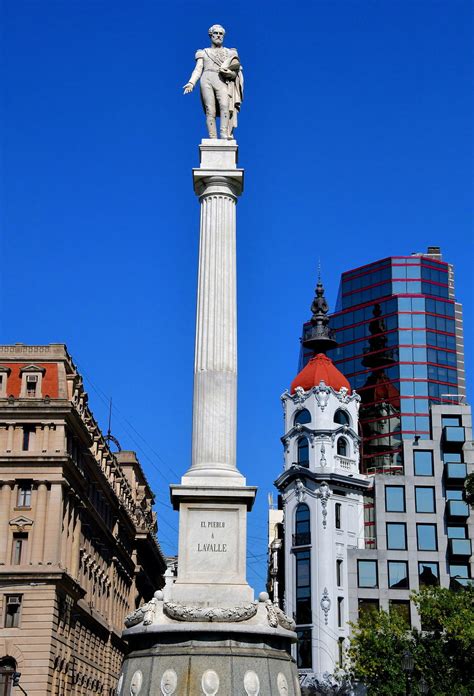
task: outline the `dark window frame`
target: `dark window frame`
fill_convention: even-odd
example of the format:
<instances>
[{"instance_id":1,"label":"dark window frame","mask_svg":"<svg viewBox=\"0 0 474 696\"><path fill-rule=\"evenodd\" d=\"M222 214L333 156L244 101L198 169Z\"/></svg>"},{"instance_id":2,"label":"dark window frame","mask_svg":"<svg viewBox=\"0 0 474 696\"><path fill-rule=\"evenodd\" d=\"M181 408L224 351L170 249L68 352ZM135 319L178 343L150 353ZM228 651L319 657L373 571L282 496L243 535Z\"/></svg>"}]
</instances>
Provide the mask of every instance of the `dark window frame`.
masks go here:
<instances>
[{"instance_id":1,"label":"dark window frame","mask_svg":"<svg viewBox=\"0 0 474 696\"><path fill-rule=\"evenodd\" d=\"M403 590L409 589L409 566L408 561L400 560L395 560L391 559L387 561L387 573L388 589ZM391 584L390 574L391 566L399 565L403 564L406 570L406 585L404 586L396 587L395 584Z\"/></svg>"},{"instance_id":2,"label":"dark window frame","mask_svg":"<svg viewBox=\"0 0 474 696\"><path fill-rule=\"evenodd\" d=\"M308 468L309 466L309 439L305 436L303 436L298 439L297 444L297 461L298 465ZM302 452L307 451L307 458L303 458Z\"/></svg>"},{"instance_id":3,"label":"dark window frame","mask_svg":"<svg viewBox=\"0 0 474 696\"><path fill-rule=\"evenodd\" d=\"M358 588L377 589L379 585L378 563L376 559L357 559L357 584ZM361 564L365 564L363 563L368 564L375 565L375 585L360 585L360 577L361 576L360 571Z\"/></svg>"},{"instance_id":4,"label":"dark window frame","mask_svg":"<svg viewBox=\"0 0 474 696\"><path fill-rule=\"evenodd\" d=\"M404 485L385 485L385 512L406 512L406 493ZM387 491L390 489L401 489L403 494L403 509L398 510L389 509L388 505L387 496Z\"/></svg>"},{"instance_id":5,"label":"dark window frame","mask_svg":"<svg viewBox=\"0 0 474 696\"><path fill-rule=\"evenodd\" d=\"M416 523L416 529L417 551L438 551L438 544L437 523ZM434 528L434 538L435 544L434 548L420 548L420 541L418 532L421 527L430 527Z\"/></svg>"},{"instance_id":6,"label":"dark window frame","mask_svg":"<svg viewBox=\"0 0 474 696\"><path fill-rule=\"evenodd\" d=\"M423 514L432 514L436 513L436 490L434 486L416 486L414 491L415 495L415 512ZM417 491L422 490L431 490L432 494L433 510L419 510L418 508Z\"/></svg>"},{"instance_id":7,"label":"dark window frame","mask_svg":"<svg viewBox=\"0 0 474 696\"><path fill-rule=\"evenodd\" d=\"M395 522L389 521L391 522L386 522L386 532L387 550L407 550L407 526L406 522ZM404 530L404 547L398 546L389 546L389 526L398 527L402 527Z\"/></svg>"}]
</instances>

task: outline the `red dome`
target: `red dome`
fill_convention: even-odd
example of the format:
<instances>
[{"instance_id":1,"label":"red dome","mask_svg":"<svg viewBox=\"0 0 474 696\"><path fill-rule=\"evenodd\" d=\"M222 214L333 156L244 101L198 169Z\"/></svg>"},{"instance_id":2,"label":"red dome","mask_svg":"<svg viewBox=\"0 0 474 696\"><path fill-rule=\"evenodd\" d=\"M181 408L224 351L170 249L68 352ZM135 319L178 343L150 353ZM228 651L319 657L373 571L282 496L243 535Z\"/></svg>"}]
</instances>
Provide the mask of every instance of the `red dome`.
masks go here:
<instances>
[{"instance_id":1,"label":"red dome","mask_svg":"<svg viewBox=\"0 0 474 696\"><path fill-rule=\"evenodd\" d=\"M322 381L328 386L332 387L335 391L339 391L344 386L350 394L351 391L350 384L344 375L336 368L331 360L324 353L319 353L312 358L292 382L290 392L293 394L298 386L302 387L306 391L311 389Z\"/></svg>"}]
</instances>

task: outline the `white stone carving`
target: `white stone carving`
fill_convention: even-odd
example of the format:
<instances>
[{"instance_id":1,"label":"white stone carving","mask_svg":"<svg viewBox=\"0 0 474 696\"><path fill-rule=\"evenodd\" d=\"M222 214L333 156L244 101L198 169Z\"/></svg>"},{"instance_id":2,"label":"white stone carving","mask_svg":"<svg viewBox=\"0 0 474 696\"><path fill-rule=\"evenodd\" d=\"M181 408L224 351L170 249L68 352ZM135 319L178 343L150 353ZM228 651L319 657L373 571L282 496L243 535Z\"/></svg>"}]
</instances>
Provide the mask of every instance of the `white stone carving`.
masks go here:
<instances>
[{"instance_id":1,"label":"white stone carving","mask_svg":"<svg viewBox=\"0 0 474 696\"><path fill-rule=\"evenodd\" d=\"M124 677L123 674L121 674L118 681L116 692L117 692L117 696L121 696L122 689Z\"/></svg>"},{"instance_id":2,"label":"white stone carving","mask_svg":"<svg viewBox=\"0 0 474 696\"><path fill-rule=\"evenodd\" d=\"M167 669L163 674L160 684L161 693L166 696L172 695L176 692L178 680L177 675L174 669Z\"/></svg>"},{"instance_id":3,"label":"white stone carving","mask_svg":"<svg viewBox=\"0 0 474 696\"><path fill-rule=\"evenodd\" d=\"M325 617L325 623L327 626L328 622L328 616L331 606L331 599L330 599L327 587L325 587L323 591L322 597L320 603L320 605Z\"/></svg>"},{"instance_id":4,"label":"white stone carving","mask_svg":"<svg viewBox=\"0 0 474 696\"><path fill-rule=\"evenodd\" d=\"M295 696L301 696L301 689L299 680L297 676L295 676L294 679Z\"/></svg>"},{"instance_id":5,"label":"white stone carving","mask_svg":"<svg viewBox=\"0 0 474 696\"><path fill-rule=\"evenodd\" d=\"M295 394L293 398L294 403L300 403L300 404L304 402L306 398L304 389L300 386L295 387Z\"/></svg>"},{"instance_id":6,"label":"white stone carving","mask_svg":"<svg viewBox=\"0 0 474 696\"><path fill-rule=\"evenodd\" d=\"M289 694L289 688L287 680L285 676L282 672L280 672L277 677L277 685L278 691L281 696L288 696Z\"/></svg>"},{"instance_id":7,"label":"white stone carving","mask_svg":"<svg viewBox=\"0 0 474 696\"><path fill-rule=\"evenodd\" d=\"M287 630L294 631L296 626L295 622L280 609L277 605L272 603L271 599L266 599L265 604L267 611L267 615L268 621L270 626L274 628L278 627L279 625ZM266 594L265 592L260 594Z\"/></svg>"},{"instance_id":8,"label":"white stone carving","mask_svg":"<svg viewBox=\"0 0 474 696\"><path fill-rule=\"evenodd\" d=\"M258 675L254 671L250 670L245 673L243 683L244 681L244 689L247 696L257 696L260 692L260 683Z\"/></svg>"},{"instance_id":9,"label":"white stone carving","mask_svg":"<svg viewBox=\"0 0 474 696\"><path fill-rule=\"evenodd\" d=\"M143 622L144 625L151 625L154 621L156 606L158 599L154 597L147 603L146 603L130 614L125 619L125 626L128 628L139 624Z\"/></svg>"},{"instance_id":10,"label":"white stone carving","mask_svg":"<svg viewBox=\"0 0 474 696\"><path fill-rule=\"evenodd\" d=\"M328 388L322 380L317 388L315 388L315 398L320 409L324 412L328 402L331 391L329 387Z\"/></svg>"},{"instance_id":11,"label":"white stone carving","mask_svg":"<svg viewBox=\"0 0 474 696\"><path fill-rule=\"evenodd\" d=\"M298 503L300 503L304 501L306 496L306 492L305 487L303 483L300 479L296 479L295 484L296 496Z\"/></svg>"},{"instance_id":12,"label":"white stone carving","mask_svg":"<svg viewBox=\"0 0 474 696\"><path fill-rule=\"evenodd\" d=\"M208 670L202 675L201 684L203 691L206 696L214 696L218 693L220 682L218 674L213 670Z\"/></svg>"},{"instance_id":13,"label":"white stone carving","mask_svg":"<svg viewBox=\"0 0 474 696\"><path fill-rule=\"evenodd\" d=\"M348 389L345 387L341 387L339 391L336 394L339 400L343 403L347 403L349 400L348 393Z\"/></svg>"},{"instance_id":14,"label":"white stone carving","mask_svg":"<svg viewBox=\"0 0 474 696\"><path fill-rule=\"evenodd\" d=\"M130 686L130 696L137 696L141 690L143 682L143 675L141 671L137 670L133 675Z\"/></svg>"},{"instance_id":15,"label":"white stone carving","mask_svg":"<svg viewBox=\"0 0 474 696\"><path fill-rule=\"evenodd\" d=\"M197 607L171 602L165 602L163 608L165 615L172 619L179 621L200 622L239 622L247 620L256 615L258 606L258 602L253 602L246 605L225 608L219 607Z\"/></svg>"},{"instance_id":16,"label":"white stone carving","mask_svg":"<svg viewBox=\"0 0 474 696\"><path fill-rule=\"evenodd\" d=\"M324 442L321 442L320 453L320 466L324 468L327 464L327 461L325 455L325 446Z\"/></svg>"},{"instance_id":17,"label":"white stone carving","mask_svg":"<svg viewBox=\"0 0 474 696\"><path fill-rule=\"evenodd\" d=\"M322 515L323 519L322 522L323 528L327 528L327 514L328 514L327 510L328 500L331 495L331 490L324 480L321 484L317 493L317 497L320 499L322 508Z\"/></svg>"}]
</instances>

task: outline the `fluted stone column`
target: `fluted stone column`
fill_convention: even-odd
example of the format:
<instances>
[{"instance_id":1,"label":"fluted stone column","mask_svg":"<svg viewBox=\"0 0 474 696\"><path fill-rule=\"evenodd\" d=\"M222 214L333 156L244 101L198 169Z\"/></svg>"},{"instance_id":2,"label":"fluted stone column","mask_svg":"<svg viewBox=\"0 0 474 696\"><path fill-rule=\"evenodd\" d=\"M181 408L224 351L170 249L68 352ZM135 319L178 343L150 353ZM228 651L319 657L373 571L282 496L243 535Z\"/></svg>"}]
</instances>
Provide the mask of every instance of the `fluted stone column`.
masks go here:
<instances>
[{"instance_id":1,"label":"fluted stone column","mask_svg":"<svg viewBox=\"0 0 474 696\"><path fill-rule=\"evenodd\" d=\"M246 582L246 518L255 498L256 488L247 486L236 465L237 353L236 262L236 202L243 190L243 170L237 167L237 145L235 141L203 140L200 146L200 167L193 170L194 189L199 198L201 208L194 382L192 463L179 485L170 487L174 507L180 511L178 576L172 591L172 600L215 605L224 605L252 601L253 592Z\"/></svg>"},{"instance_id":2,"label":"fluted stone column","mask_svg":"<svg viewBox=\"0 0 474 696\"><path fill-rule=\"evenodd\" d=\"M236 202L243 189L243 170L237 167L237 145L235 141L203 140L200 146L201 163L199 168L193 170L194 188L201 204L200 227L200 243L196 327L193 417L192 465L185 476L185 481L200 479L207 484L209 477L224 479L223 484L244 485L244 480L236 466L237 356L236 257Z\"/></svg>"}]
</instances>

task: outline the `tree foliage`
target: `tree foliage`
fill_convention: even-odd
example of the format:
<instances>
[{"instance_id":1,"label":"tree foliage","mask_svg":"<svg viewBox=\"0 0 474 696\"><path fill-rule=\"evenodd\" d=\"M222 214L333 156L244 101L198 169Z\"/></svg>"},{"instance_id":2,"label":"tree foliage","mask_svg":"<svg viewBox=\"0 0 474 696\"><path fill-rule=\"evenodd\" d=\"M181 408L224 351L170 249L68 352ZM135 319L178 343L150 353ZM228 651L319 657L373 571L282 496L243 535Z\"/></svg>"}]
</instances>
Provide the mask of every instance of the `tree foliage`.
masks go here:
<instances>
[{"instance_id":1,"label":"tree foliage","mask_svg":"<svg viewBox=\"0 0 474 696\"><path fill-rule=\"evenodd\" d=\"M411 693L415 696L421 694L420 685L424 679L430 696L472 696L474 692L474 587L470 586L458 591L435 587L425 588L411 596L420 614L422 630L410 629L399 615L382 611L368 613L362 616L358 624L353 625L353 636L348 654L349 662L348 667L353 679L362 681L367 687L369 696L404 696L406 692L406 674L403 669L403 654L408 649L414 657L414 668L411 678Z\"/></svg>"}]
</instances>

